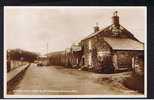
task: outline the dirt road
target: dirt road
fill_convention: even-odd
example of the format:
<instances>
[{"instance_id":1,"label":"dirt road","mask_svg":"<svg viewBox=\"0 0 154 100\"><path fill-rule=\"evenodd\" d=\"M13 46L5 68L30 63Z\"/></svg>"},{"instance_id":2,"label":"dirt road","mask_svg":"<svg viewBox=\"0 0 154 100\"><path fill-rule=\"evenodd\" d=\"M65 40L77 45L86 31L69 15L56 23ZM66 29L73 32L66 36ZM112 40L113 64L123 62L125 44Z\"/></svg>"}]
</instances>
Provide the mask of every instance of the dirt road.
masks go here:
<instances>
[{"instance_id":1,"label":"dirt road","mask_svg":"<svg viewBox=\"0 0 154 100\"><path fill-rule=\"evenodd\" d=\"M127 89L124 87L123 86L119 87L115 84L113 84L108 80L104 80L103 82L99 82L98 79L104 76L104 77L109 75L103 74L98 74L90 72L84 71L80 71L76 69L72 69L61 67L63 66L43 66L39 67L34 64L32 64L27 70L23 78L20 82L20 83L16 85L14 91L13 89L13 94L22 94L22 95L26 94L30 95L34 94L49 95L97 95L108 95L106 94L112 95L116 95L139 94L138 92L131 90Z\"/></svg>"}]
</instances>

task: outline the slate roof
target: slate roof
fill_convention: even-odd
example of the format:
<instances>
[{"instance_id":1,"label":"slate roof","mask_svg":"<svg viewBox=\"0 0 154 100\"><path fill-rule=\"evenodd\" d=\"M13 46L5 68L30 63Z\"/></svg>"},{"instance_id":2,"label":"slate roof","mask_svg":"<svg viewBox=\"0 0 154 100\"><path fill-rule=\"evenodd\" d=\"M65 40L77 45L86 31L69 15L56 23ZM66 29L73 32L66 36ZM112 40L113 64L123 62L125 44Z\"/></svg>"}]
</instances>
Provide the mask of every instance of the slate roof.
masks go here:
<instances>
[{"instance_id":1,"label":"slate roof","mask_svg":"<svg viewBox=\"0 0 154 100\"><path fill-rule=\"evenodd\" d=\"M116 38L108 37L104 37L104 40L111 46L113 50L144 50L144 44L141 42L134 40L130 38Z\"/></svg>"}]
</instances>

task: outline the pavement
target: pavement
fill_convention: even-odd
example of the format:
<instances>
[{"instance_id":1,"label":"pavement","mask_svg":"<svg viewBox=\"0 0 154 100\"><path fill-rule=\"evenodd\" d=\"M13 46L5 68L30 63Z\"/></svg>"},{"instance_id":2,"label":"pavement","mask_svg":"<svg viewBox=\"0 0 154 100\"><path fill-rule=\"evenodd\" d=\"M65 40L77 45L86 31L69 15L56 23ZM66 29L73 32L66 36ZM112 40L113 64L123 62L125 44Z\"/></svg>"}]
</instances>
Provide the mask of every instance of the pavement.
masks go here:
<instances>
[{"instance_id":1,"label":"pavement","mask_svg":"<svg viewBox=\"0 0 154 100\"><path fill-rule=\"evenodd\" d=\"M7 73L7 82L11 81L13 79L21 72L28 67L29 64L25 64L27 65L24 65L14 69Z\"/></svg>"},{"instance_id":2,"label":"pavement","mask_svg":"<svg viewBox=\"0 0 154 100\"><path fill-rule=\"evenodd\" d=\"M99 82L96 80L103 76L105 77L109 75L105 74L98 74L91 72L84 71L80 71L76 69L65 68L62 66L38 66L34 64L31 64L26 71L23 78L15 87L12 93L12 94L19 95L134 95L139 94L138 92L125 88L117 87L117 84L111 84L114 82L103 80L105 82ZM119 76L119 75L120 74L116 75Z\"/></svg>"}]
</instances>

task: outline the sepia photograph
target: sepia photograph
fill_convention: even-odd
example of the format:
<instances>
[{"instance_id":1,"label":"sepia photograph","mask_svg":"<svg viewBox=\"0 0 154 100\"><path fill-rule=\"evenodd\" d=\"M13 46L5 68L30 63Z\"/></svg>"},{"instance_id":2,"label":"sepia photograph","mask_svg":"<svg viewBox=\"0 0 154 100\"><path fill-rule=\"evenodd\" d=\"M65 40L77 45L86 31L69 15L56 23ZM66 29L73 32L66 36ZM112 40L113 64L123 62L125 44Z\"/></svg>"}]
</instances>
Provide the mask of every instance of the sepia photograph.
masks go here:
<instances>
[{"instance_id":1,"label":"sepia photograph","mask_svg":"<svg viewBox=\"0 0 154 100\"><path fill-rule=\"evenodd\" d=\"M147 52L146 48L147 36L147 16L146 7L142 6L121 6L123 7L115 6L91 6L87 7L83 6L74 7L68 6L40 6L36 7L32 6L27 7L25 6L6 6L4 9L4 97L9 98L17 97L28 98L52 98L57 97L62 98L66 97L68 98L72 97L81 98L92 97L99 98L106 97L104 98L121 97L128 98L139 97L147 97Z\"/></svg>"}]
</instances>

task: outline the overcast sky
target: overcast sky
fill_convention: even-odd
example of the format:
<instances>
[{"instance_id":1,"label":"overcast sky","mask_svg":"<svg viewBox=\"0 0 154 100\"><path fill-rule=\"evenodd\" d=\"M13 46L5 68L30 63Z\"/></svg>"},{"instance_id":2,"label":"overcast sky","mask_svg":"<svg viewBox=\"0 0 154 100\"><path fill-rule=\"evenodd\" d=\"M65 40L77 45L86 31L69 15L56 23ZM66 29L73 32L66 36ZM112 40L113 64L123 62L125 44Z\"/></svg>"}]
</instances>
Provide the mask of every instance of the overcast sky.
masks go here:
<instances>
[{"instance_id":1,"label":"overcast sky","mask_svg":"<svg viewBox=\"0 0 154 100\"><path fill-rule=\"evenodd\" d=\"M5 45L8 50L9 49L19 48L36 52L45 53L47 52L46 48L47 42L48 44L48 52L58 51L63 50L66 48L70 47L72 43L80 41L82 39L93 32L93 28L97 21L100 27L100 28L104 28L112 24L112 20L111 17L113 16L113 12L117 10L120 18L120 24L131 32L133 33L133 35L141 41L144 42L144 37L146 33L146 27L145 29L146 23L145 24L146 13L146 9L143 7L131 7L127 8L119 7L121 8L111 7L108 8L102 7L68 7L17 7L5 7L4 12L4 23Z\"/></svg>"}]
</instances>

